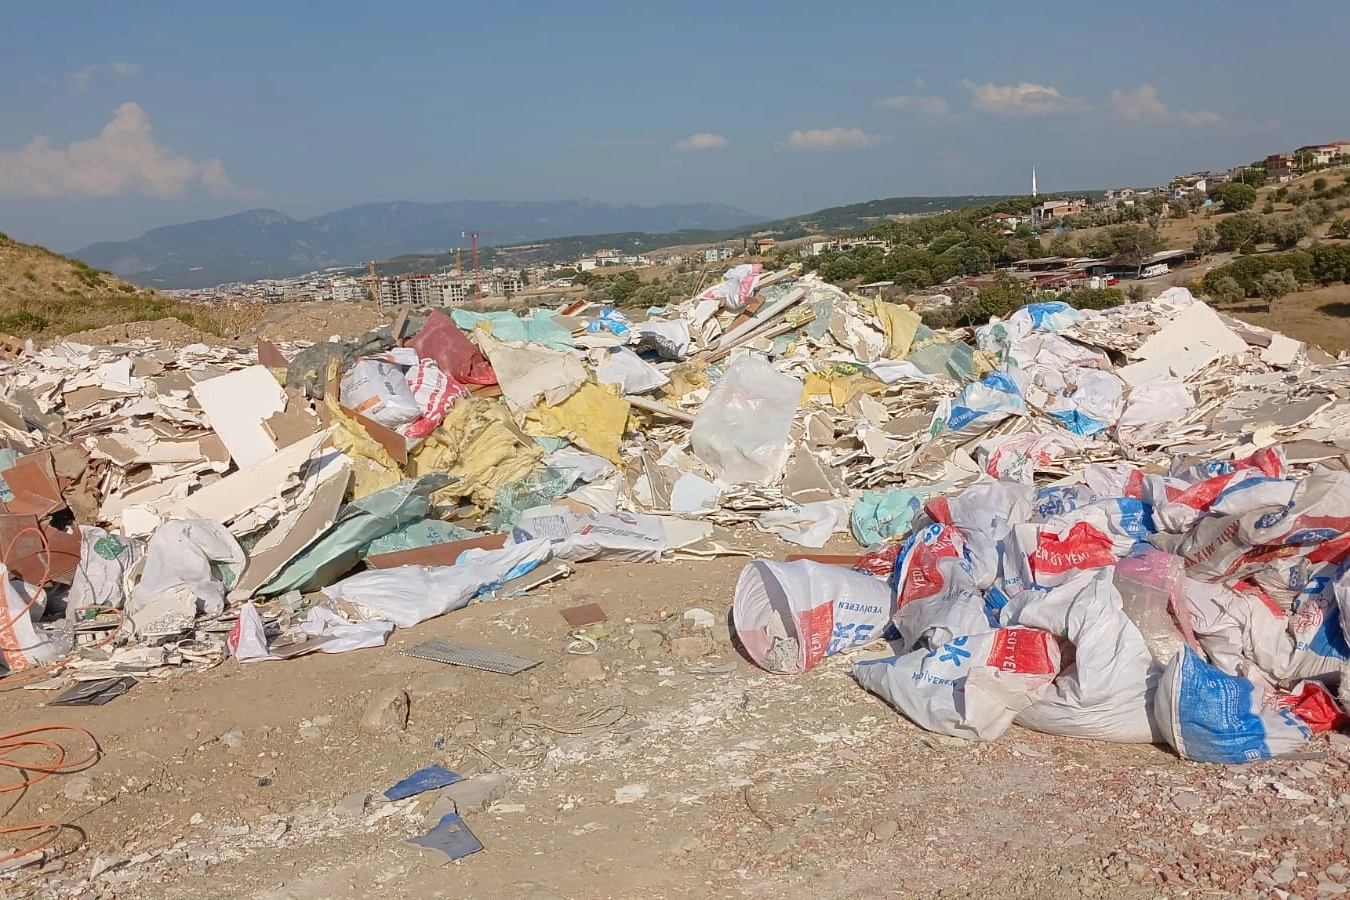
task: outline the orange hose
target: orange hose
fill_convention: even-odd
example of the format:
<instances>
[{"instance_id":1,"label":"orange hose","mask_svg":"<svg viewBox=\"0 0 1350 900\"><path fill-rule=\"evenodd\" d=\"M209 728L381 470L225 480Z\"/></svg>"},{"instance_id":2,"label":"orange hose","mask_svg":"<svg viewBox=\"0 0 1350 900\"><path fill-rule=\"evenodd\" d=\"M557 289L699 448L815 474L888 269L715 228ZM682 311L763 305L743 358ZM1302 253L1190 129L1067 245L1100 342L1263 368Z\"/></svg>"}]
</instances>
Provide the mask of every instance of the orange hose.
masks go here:
<instances>
[{"instance_id":1,"label":"orange hose","mask_svg":"<svg viewBox=\"0 0 1350 900\"><path fill-rule=\"evenodd\" d=\"M101 749L95 737L85 729L67 725L41 725L0 735L0 769L13 769L20 773L19 779L12 783L0 785L0 794L24 790L56 774L64 774L79 771L99 758ZM39 822L27 824L0 827L0 835L31 832L52 832L41 840L0 858L0 864L23 857L50 846L67 826L54 822ZM87 754L74 761L67 761L68 751L64 745L52 737L39 737L52 732L69 732L82 738L91 748ZM16 758L16 754L22 755L31 748L42 748L49 757L45 760L32 761Z\"/></svg>"}]
</instances>

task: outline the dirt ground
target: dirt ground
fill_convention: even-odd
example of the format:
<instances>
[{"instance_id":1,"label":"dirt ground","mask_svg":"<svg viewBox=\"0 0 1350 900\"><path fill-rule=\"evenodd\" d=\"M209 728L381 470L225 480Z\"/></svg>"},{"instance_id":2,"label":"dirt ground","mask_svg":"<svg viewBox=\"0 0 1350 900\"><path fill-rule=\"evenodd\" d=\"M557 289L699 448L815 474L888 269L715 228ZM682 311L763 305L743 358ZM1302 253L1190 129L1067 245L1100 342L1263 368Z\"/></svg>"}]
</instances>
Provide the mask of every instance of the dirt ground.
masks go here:
<instances>
[{"instance_id":1,"label":"dirt ground","mask_svg":"<svg viewBox=\"0 0 1350 900\"><path fill-rule=\"evenodd\" d=\"M1282 332L1288 336L1322 348L1333 355L1350 350L1350 285L1342 284L1290 294L1273 302L1268 310L1263 302L1254 301L1223 307L1222 311L1258 325Z\"/></svg>"},{"instance_id":2,"label":"dirt ground","mask_svg":"<svg viewBox=\"0 0 1350 900\"><path fill-rule=\"evenodd\" d=\"M852 682L851 654L795 678L765 674L737 655L725 624L743 557L647 564L583 563L572 577L527 596L480 604L396 633L386 648L174 674L96 709L46 709L41 691L0 693L0 718L9 730L51 721L81 725L97 735L105 755L84 773L49 778L20 797L4 823L56 818L82 828L87 841L46 867L0 878L0 896L136 900L208 897L295 900L383 896L428 898L945 897L983 898L1332 896L1350 886L1350 740L1319 738L1301 758L1230 768L1185 763L1164 749L1062 739L1015 728L994 744L971 743L924 733ZM457 862L405 842L428 829L437 792L390 804L380 793L409 773L437 762L471 779L446 790L485 849ZM401 650L435 636L531 655L542 664L514 677L452 667L404 656ZM590 656L571 655L562 608L596 602L609 614ZM411 706L406 730L368 731L361 721L373 696L406 690ZM780 559L787 545L753 533L736 532L736 544ZM686 609L711 610L717 621L710 640L683 621Z\"/></svg>"}]
</instances>

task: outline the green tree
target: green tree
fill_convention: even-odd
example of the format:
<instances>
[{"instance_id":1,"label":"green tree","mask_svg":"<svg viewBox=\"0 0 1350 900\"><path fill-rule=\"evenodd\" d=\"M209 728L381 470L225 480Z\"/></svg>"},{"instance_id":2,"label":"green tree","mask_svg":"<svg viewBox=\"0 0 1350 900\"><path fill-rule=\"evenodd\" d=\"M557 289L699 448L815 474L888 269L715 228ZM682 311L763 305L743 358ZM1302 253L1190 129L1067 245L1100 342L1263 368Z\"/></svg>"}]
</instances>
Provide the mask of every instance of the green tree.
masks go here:
<instances>
[{"instance_id":1,"label":"green tree","mask_svg":"<svg viewBox=\"0 0 1350 900\"><path fill-rule=\"evenodd\" d=\"M1257 197L1256 188L1241 182L1227 182L1217 186L1211 193L1211 197L1222 204L1227 211L1238 212L1249 209L1255 204Z\"/></svg>"},{"instance_id":2,"label":"green tree","mask_svg":"<svg viewBox=\"0 0 1350 900\"><path fill-rule=\"evenodd\" d=\"M1258 292L1261 297L1269 302L1280 298L1299 289L1299 282L1292 271L1286 269L1264 273L1258 284Z\"/></svg>"},{"instance_id":3,"label":"green tree","mask_svg":"<svg viewBox=\"0 0 1350 900\"><path fill-rule=\"evenodd\" d=\"M1193 250L1202 257L1207 256L1214 252L1218 245L1219 241L1218 235L1214 228L1208 225L1202 225L1197 230L1193 245Z\"/></svg>"},{"instance_id":4,"label":"green tree","mask_svg":"<svg viewBox=\"0 0 1350 900\"><path fill-rule=\"evenodd\" d=\"M1350 220L1341 217L1337 217L1331 222L1327 233L1328 237L1343 239L1350 238Z\"/></svg>"},{"instance_id":5,"label":"green tree","mask_svg":"<svg viewBox=\"0 0 1350 900\"><path fill-rule=\"evenodd\" d=\"M1067 257L1076 255L1077 251L1073 242L1066 232L1059 232L1051 241L1049 245L1048 250L1051 256Z\"/></svg>"},{"instance_id":6,"label":"green tree","mask_svg":"<svg viewBox=\"0 0 1350 900\"><path fill-rule=\"evenodd\" d=\"M1216 227L1218 238L1218 249L1224 251L1234 251L1255 239L1259 226L1259 222L1254 216L1241 214L1219 221Z\"/></svg>"},{"instance_id":7,"label":"green tree","mask_svg":"<svg viewBox=\"0 0 1350 900\"><path fill-rule=\"evenodd\" d=\"M1214 285L1209 291L1211 296L1220 303L1231 304L1239 302L1245 298L1246 294L1241 284L1235 279L1231 277L1222 277L1216 281Z\"/></svg>"},{"instance_id":8,"label":"green tree","mask_svg":"<svg viewBox=\"0 0 1350 900\"><path fill-rule=\"evenodd\" d=\"M1328 182L1326 178L1322 177L1314 179L1312 186L1314 192L1322 192L1326 190L1328 186Z\"/></svg>"}]
</instances>

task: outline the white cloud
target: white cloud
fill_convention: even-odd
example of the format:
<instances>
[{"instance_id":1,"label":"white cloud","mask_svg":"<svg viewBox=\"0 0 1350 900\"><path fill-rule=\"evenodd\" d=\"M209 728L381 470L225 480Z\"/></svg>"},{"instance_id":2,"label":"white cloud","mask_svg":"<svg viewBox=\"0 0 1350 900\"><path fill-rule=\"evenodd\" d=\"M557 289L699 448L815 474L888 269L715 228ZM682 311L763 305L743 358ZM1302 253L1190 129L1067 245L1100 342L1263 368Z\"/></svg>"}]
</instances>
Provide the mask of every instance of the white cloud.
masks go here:
<instances>
[{"instance_id":1,"label":"white cloud","mask_svg":"<svg viewBox=\"0 0 1350 900\"><path fill-rule=\"evenodd\" d=\"M984 112L1000 115L1016 115L1029 116L1069 114L1091 112L1092 106L1086 101L1064 95L1056 87L1028 82L1022 82L1014 85L978 84L963 79L962 85L971 95L973 107Z\"/></svg>"},{"instance_id":2,"label":"white cloud","mask_svg":"<svg viewBox=\"0 0 1350 900\"><path fill-rule=\"evenodd\" d=\"M1214 111L1183 111L1179 113L1180 119L1188 125L1197 126L1205 126L1218 124L1223 121L1223 117Z\"/></svg>"},{"instance_id":3,"label":"white cloud","mask_svg":"<svg viewBox=\"0 0 1350 900\"><path fill-rule=\"evenodd\" d=\"M1117 115L1129 121L1160 120L1169 118L1171 113L1159 98L1156 88L1150 84L1143 83L1135 91L1127 93L1119 89L1113 90L1110 95L1110 101Z\"/></svg>"},{"instance_id":4,"label":"white cloud","mask_svg":"<svg viewBox=\"0 0 1350 900\"><path fill-rule=\"evenodd\" d=\"M848 128L836 127L825 129L795 130L790 134L786 146L791 149L806 150L856 149L874 146L884 141L884 136L870 134L858 128Z\"/></svg>"},{"instance_id":5,"label":"white cloud","mask_svg":"<svg viewBox=\"0 0 1350 900\"><path fill-rule=\"evenodd\" d=\"M1126 92L1119 89L1111 91L1110 100L1114 113L1124 120L1135 122L1150 121L1179 121L1190 126L1203 126L1217 124L1223 120L1219 114L1209 111L1183 111L1173 112L1161 100L1155 87L1145 82L1132 92Z\"/></svg>"},{"instance_id":6,"label":"white cloud","mask_svg":"<svg viewBox=\"0 0 1350 900\"><path fill-rule=\"evenodd\" d=\"M95 78L104 75L130 77L139 73L141 69L139 64L123 61L116 61L108 65L90 65L71 73L69 77L76 91L82 93L87 92Z\"/></svg>"},{"instance_id":7,"label":"white cloud","mask_svg":"<svg viewBox=\"0 0 1350 900\"><path fill-rule=\"evenodd\" d=\"M38 135L17 152L0 149L0 196L47 198L86 197L111 197L134 193L169 200L182 196L191 185L200 185L215 197L257 197L256 192L242 190L232 184L219 158L198 162L175 153L155 143L150 121L144 110L132 101L118 106L113 118L97 136L73 142L64 148L53 147L45 136Z\"/></svg>"},{"instance_id":8,"label":"white cloud","mask_svg":"<svg viewBox=\"0 0 1350 900\"><path fill-rule=\"evenodd\" d=\"M725 148L728 144L727 139L719 135L707 132L700 132L691 135L675 144L674 149L681 151L701 151Z\"/></svg>"},{"instance_id":9,"label":"white cloud","mask_svg":"<svg viewBox=\"0 0 1350 900\"><path fill-rule=\"evenodd\" d=\"M900 95L880 99L875 102L877 106L895 110L916 112L922 115L932 117L946 117L950 112L950 104L943 98L930 95Z\"/></svg>"}]
</instances>

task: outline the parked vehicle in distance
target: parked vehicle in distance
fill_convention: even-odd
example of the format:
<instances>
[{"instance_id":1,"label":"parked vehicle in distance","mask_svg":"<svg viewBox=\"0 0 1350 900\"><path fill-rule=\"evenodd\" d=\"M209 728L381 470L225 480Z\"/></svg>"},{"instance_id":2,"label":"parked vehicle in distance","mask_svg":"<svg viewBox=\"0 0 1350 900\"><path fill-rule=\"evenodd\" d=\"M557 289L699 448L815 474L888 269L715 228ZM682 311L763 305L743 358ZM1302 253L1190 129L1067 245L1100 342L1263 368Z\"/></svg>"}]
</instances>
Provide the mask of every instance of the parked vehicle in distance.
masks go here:
<instances>
[{"instance_id":1,"label":"parked vehicle in distance","mask_svg":"<svg viewBox=\"0 0 1350 900\"><path fill-rule=\"evenodd\" d=\"M1151 278L1166 274L1170 270L1166 264L1160 263L1147 266L1141 271L1140 278Z\"/></svg>"}]
</instances>

